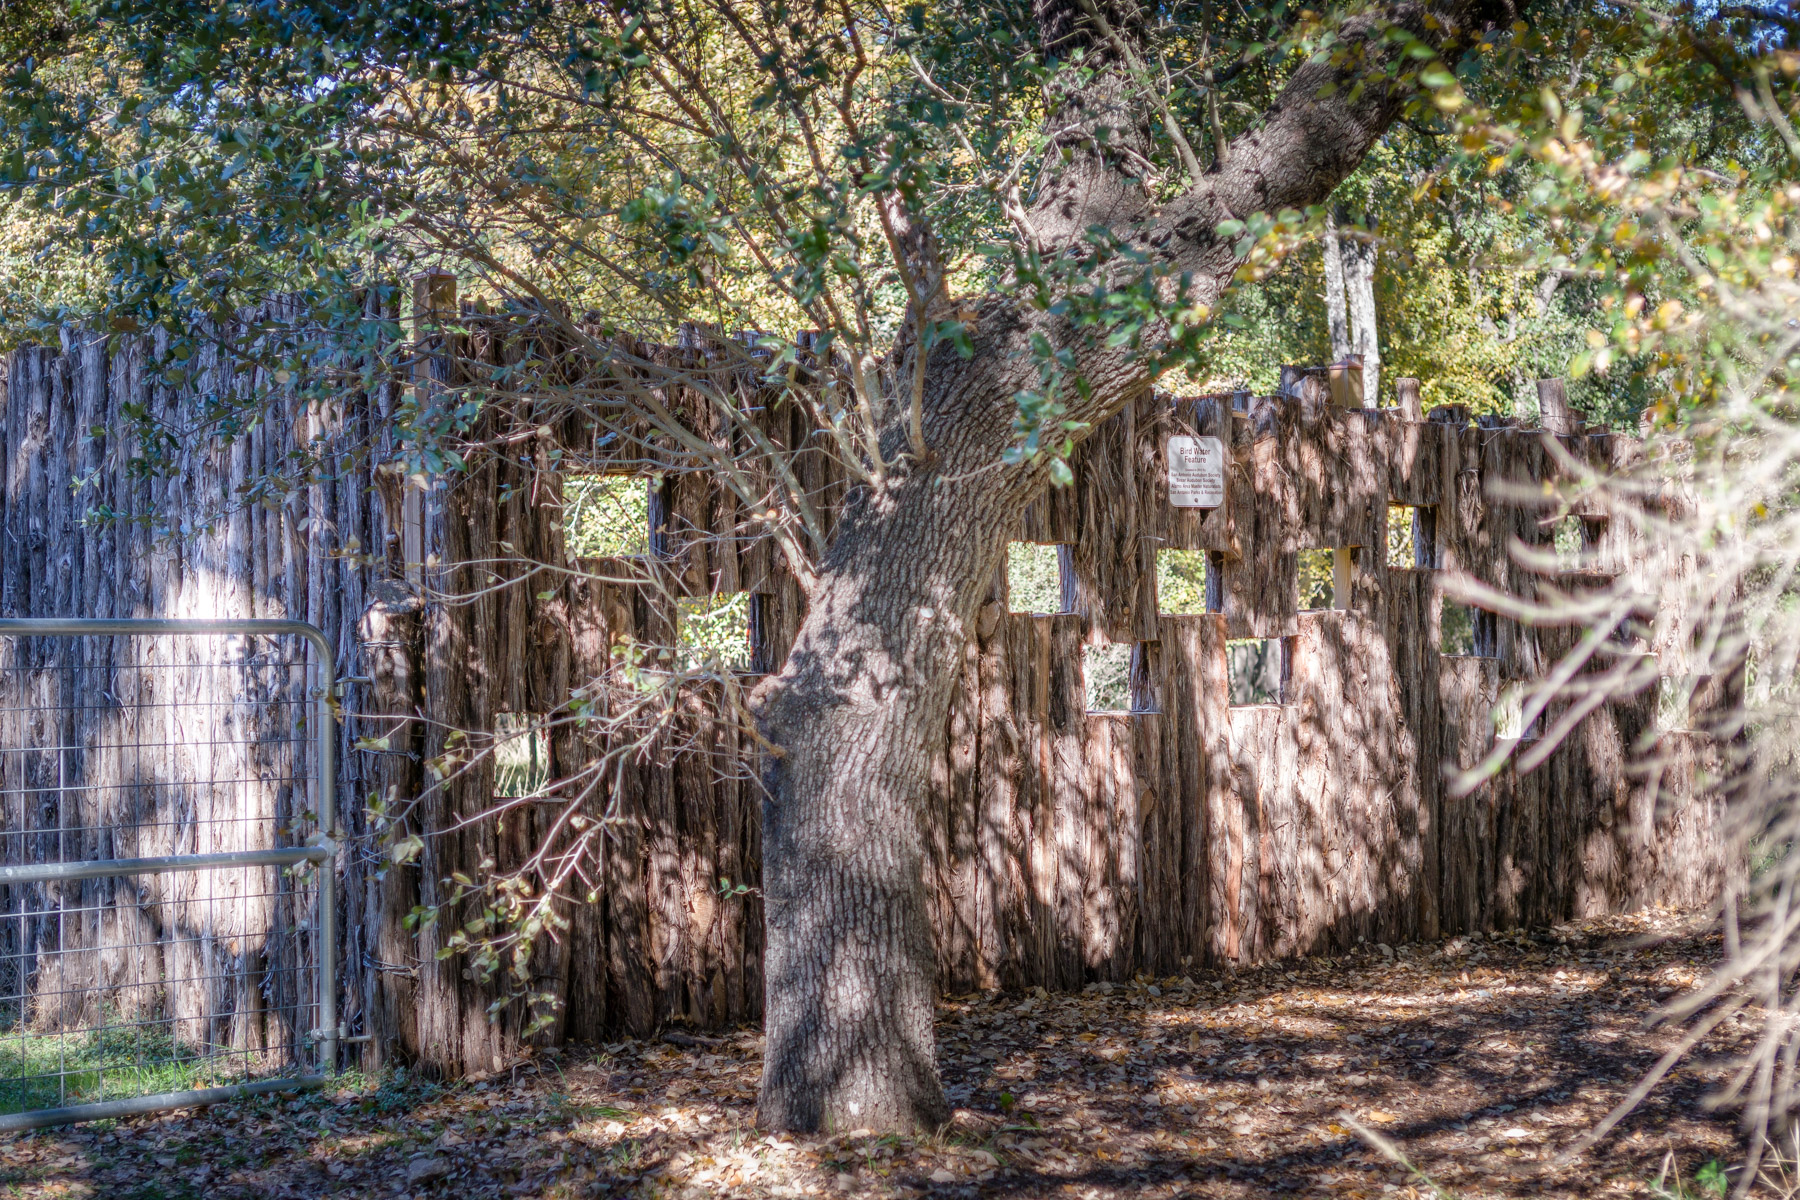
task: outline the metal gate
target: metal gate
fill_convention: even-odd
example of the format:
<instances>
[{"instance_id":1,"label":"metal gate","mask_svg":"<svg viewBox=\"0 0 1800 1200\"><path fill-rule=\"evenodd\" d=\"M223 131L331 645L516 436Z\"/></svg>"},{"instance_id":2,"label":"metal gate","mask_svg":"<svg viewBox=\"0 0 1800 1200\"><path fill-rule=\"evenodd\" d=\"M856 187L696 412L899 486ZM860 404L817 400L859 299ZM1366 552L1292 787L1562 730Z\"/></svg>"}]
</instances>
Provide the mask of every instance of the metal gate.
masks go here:
<instances>
[{"instance_id":1,"label":"metal gate","mask_svg":"<svg viewBox=\"0 0 1800 1200\"><path fill-rule=\"evenodd\" d=\"M339 1030L335 1004L333 655L319 629L300 621L0 619L0 1132L203 1104L245 1095L315 1086L334 1068Z\"/></svg>"}]
</instances>

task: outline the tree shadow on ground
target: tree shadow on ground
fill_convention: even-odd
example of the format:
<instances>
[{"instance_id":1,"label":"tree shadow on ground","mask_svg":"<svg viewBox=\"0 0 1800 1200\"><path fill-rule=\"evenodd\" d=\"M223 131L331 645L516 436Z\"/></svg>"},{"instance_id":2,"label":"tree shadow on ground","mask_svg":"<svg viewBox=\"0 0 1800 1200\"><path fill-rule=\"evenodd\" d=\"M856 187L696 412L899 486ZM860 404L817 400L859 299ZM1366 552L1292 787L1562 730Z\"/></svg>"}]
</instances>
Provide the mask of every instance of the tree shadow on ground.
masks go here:
<instances>
[{"instance_id":1,"label":"tree shadow on ground","mask_svg":"<svg viewBox=\"0 0 1800 1200\"><path fill-rule=\"evenodd\" d=\"M1457 1197L1582 1197L1643 1192L1669 1153L1689 1178L1701 1163L1739 1157L1732 1125L1700 1104L1736 1037L1721 1037L1606 1140L1565 1167L1550 1161L1612 1106L1667 1043L1643 1024L1659 1003L1702 973L1718 947L1664 914L1570 925L1528 937L1464 939L1385 952L1377 948L1250 972L1094 986L1075 996L999 993L945 1000L939 1015L940 1060L957 1119L938 1135L908 1139L849 1129L818 1137L771 1135L752 1126L760 1049L758 1035L623 1042L538 1055L491 1076L451 1086L353 1078L325 1093L34 1135L0 1144L0 1179L15 1195L266 1200L317 1196L756 1197L834 1196L980 1198L1363 1196L1429 1194L1338 1120L1347 1111L1396 1142L1421 1169ZM1652 946L1640 934L1676 933Z\"/></svg>"}]
</instances>

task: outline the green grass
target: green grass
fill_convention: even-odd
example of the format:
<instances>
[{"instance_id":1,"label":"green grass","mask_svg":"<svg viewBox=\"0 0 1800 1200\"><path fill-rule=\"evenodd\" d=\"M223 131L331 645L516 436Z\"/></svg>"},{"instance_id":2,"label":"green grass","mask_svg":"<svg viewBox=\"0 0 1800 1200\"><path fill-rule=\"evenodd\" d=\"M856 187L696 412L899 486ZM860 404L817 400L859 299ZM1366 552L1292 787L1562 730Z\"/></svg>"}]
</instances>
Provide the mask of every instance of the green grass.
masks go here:
<instances>
[{"instance_id":1,"label":"green grass","mask_svg":"<svg viewBox=\"0 0 1800 1200\"><path fill-rule=\"evenodd\" d=\"M240 1080L245 1059L235 1052L207 1057L196 1048L180 1043L166 1026L137 1027L120 1025L68 1034L35 1034L16 1028L0 1031L0 1114L12 1114L45 1108L214 1086Z\"/></svg>"}]
</instances>

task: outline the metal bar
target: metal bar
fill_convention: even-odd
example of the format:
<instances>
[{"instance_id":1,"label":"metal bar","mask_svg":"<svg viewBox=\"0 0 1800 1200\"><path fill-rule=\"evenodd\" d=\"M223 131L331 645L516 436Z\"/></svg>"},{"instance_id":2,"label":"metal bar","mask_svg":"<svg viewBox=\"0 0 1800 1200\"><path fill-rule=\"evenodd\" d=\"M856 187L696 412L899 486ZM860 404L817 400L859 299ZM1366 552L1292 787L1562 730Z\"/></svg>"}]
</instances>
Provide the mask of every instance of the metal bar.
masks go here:
<instances>
[{"instance_id":1,"label":"metal bar","mask_svg":"<svg viewBox=\"0 0 1800 1200\"><path fill-rule=\"evenodd\" d=\"M206 1106L240 1098L277 1092L308 1090L322 1086L326 1079L321 1074L254 1081L205 1089L163 1093L125 1099L37 1110L0 1116L0 1133L20 1132L45 1127L84 1121L140 1115L164 1110Z\"/></svg>"},{"instance_id":2,"label":"metal bar","mask_svg":"<svg viewBox=\"0 0 1800 1200\"><path fill-rule=\"evenodd\" d=\"M101 860L0 867L0 885L176 873L254 866L288 866L306 862L324 862L331 854L326 846L316 845L275 850L223 852L209 854Z\"/></svg>"}]
</instances>

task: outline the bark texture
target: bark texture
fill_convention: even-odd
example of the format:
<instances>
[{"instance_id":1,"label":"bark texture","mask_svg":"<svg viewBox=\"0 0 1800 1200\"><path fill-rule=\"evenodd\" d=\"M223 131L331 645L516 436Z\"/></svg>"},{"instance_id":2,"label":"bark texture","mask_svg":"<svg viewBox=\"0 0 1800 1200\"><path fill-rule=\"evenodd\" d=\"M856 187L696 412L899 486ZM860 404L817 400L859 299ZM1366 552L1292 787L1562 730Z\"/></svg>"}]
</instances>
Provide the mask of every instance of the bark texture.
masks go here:
<instances>
[{"instance_id":1,"label":"bark texture","mask_svg":"<svg viewBox=\"0 0 1800 1200\"><path fill-rule=\"evenodd\" d=\"M1327 210L1322 239L1323 268L1325 283L1325 295L1332 362L1341 362L1353 351L1346 298L1345 260L1335 214Z\"/></svg>"},{"instance_id":2,"label":"bark texture","mask_svg":"<svg viewBox=\"0 0 1800 1200\"><path fill-rule=\"evenodd\" d=\"M1359 237L1343 247L1343 269L1350 330L1351 352L1360 355L1362 360L1366 403L1379 403L1380 352L1374 282L1379 250L1373 241Z\"/></svg>"},{"instance_id":3,"label":"bark texture","mask_svg":"<svg viewBox=\"0 0 1800 1200\"><path fill-rule=\"evenodd\" d=\"M1045 479L1036 467L993 469L1010 439L1011 396L1037 382L1031 334L1072 355L1088 390L1069 416L1097 425L1149 386L1149 366L1137 349L1116 348L1014 299L995 295L980 302L970 359L942 345L927 366L922 402L928 460L850 499L787 665L761 692L763 734L784 751L771 773L764 819L770 1002L761 1113L765 1123L786 1128L931 1126L948 1112L931 1064L931 977L921 834L927 783L917 735L943 726L970 625L1009 530ZM1346 23L1341 54L1301 66L1256 128L1234 141L1220 168L1161 210L1152 202L1148 99L1129 68L1143 17L1135 11L1074 0L1036 0L1033 9L1046 55L1062 58L1081 48L1092 71L1052 101L1050 151L1027 223L1039 251L1073 251L1096 225L1143 250L1167 295L1183 280L1190 300L1212 304L1239 263L1233 244L1215 233L1222 220L1322 202L1399 113L1411 89L1380 74L1390 54L1380 38L1389 21L1451 51L1474 26L1507 14L1478 5L1394 5ZM1125 259L1113 283L1143 269Z\"/></svg>"}]
</instances>

